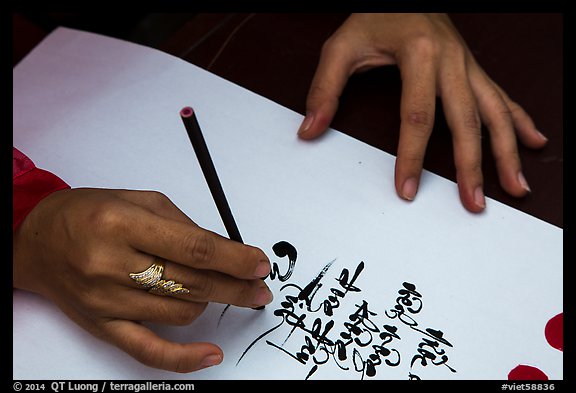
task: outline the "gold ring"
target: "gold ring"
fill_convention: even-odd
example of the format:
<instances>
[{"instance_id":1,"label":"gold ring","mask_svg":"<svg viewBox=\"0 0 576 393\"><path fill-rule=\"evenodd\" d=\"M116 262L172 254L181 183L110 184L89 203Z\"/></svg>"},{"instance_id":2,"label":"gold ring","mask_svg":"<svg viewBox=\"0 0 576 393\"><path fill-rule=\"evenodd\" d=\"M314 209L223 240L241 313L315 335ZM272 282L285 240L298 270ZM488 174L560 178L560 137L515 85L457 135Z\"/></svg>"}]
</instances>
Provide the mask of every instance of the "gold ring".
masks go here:
<instances>
[{"instance_id":1,"label":"gold ring","mask_svg":"<svg viewBox=\"0 0 576 393\"><path fill-rule=\"evenodd\" d=\"M183 285L172 280L164 280L162 277L164 270L164 264L160 261L152 264L148 269L139 273L129 273L130 278L146 289L151 293L159 295L167 295L184 293L185 294L191 292L186 288Z\"/></svg>"}]
</instances>

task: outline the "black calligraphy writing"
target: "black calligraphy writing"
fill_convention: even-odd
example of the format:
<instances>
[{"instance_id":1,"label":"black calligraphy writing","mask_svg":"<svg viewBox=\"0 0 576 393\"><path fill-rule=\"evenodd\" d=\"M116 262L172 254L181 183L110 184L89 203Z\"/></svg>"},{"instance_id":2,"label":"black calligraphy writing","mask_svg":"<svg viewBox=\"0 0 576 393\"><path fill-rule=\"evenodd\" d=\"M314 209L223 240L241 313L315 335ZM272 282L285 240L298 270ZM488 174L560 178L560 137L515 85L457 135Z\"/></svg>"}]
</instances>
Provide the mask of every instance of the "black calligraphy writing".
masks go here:
<instances>
[{"instance_id":1,"label":"black calligraphy writing","mask_svg":"<svg viewBox=\"0 0 576 393\"><path fill-rule=\"evenodd\" d=\"M366 267L364 261L358 262L353 269L342 268L335 278L330 279L332 267L336 260L329 261L306 285L298 285L290 280L295 269L298 255L296 248L286 241L280 241L273 246L275 256L288 259L285 267L274 262L268 279L281 282L280 292L282 296L278 306L272 313L278 320L277 324L256 337L237 360L237 365L259 341L279 351L299 364L308 367L305 378L309 379L323 367L330 363L345 372L356 372L361 379L376 377L380 368L401 366L403 358L398 345L402 338L398 327L405 326L421 338L409 362L408 379L421 379L414 370L418 367L437 366L446 366L452 373L457 371L448 364L449 358L448 349L453 347L442 331L430 327L422 328L418 320L418 314L422 311L424 304L422 295L412 283L404 282L392 307L381 312L372 308L367 300L361 298L362 289L360 284L362 275ZM345 317L341 311L342 305L351 303L355 306L348 305L344 308L353 311ZM388 319L384 324L382 318ZM390 322L400 322L395 325Z\"/></svg>"}]
</instances>

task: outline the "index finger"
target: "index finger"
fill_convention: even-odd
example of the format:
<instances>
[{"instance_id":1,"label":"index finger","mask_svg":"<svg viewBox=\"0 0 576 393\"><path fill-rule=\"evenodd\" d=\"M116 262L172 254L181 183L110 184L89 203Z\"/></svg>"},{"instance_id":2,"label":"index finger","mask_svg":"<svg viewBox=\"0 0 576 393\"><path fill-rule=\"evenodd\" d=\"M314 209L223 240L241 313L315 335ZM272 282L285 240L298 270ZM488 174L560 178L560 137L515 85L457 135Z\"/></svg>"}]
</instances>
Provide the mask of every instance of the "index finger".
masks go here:
<instances>
[{"instance_id":1,"label":"index finger","mask_svg":"<svg viewBox=\"0 0 576 393\"><path fill-rule=\"evenodd\" d=\"M350 51L346 45L331 37L323 46L319 62L308 92L306 103L306 117L297 134L304 139L313 139L324 133L329 126L338 108L340 96L353 70L353 63L354 59L350 56Z\"/></svg>"},{"instance_id":2,"label":"index finger","mask_svg":"<svg viewBox=\"0 0 576 393\"><path fill-rule=\"evenodd\" d=\"M137 250L198 269L218 271L239 278L246 279L263 278L270 272L270 263L268 257L258 248L233 241L196 225L159 216L147 210L136 206L139 211L130 213L129 227L126 232L128 243Z\"/></svg>"}]
</instances>

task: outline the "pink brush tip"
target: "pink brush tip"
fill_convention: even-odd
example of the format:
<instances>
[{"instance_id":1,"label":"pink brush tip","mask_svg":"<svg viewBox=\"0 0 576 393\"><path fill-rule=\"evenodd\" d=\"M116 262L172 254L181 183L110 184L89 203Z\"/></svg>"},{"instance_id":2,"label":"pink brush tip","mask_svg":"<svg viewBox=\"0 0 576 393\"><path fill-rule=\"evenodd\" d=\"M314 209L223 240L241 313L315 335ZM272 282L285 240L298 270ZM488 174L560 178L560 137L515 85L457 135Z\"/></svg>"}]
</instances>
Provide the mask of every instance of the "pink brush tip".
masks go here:
<instances>
[{"instance_id":1,"label":"pink brush tip","mask_svg":"<svg viewBox=\"0 0 576 393\"><path fill-rule=\"evenodd\" d=\"M192 108L188 106L181 109L180 114L183 117L188 117L192 116L194 112Z\"/></svg>"}]
</instances>

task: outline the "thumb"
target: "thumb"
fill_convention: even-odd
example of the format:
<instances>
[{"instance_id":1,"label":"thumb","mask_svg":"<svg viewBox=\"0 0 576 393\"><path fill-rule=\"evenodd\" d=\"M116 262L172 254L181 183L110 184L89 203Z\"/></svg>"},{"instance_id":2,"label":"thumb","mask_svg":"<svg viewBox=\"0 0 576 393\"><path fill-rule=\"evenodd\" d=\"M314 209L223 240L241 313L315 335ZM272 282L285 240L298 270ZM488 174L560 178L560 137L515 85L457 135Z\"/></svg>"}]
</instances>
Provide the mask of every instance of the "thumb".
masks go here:
<instances>
[{"instance_id":1,"label":"thumb","mask_svg":"<svg viewBox=\"0 0 576 393\"><path fill-rule=\"evenodd\" d=\"M298 131L298 136L303 139L313 139L324 133L329 126L338 108L339 99L349 77L352 73L352 60L348 55L351 51L341 47L337 50L330 40L324 45L316 71L307 96L306 115Z\"/></svg>"}]
</instances>

